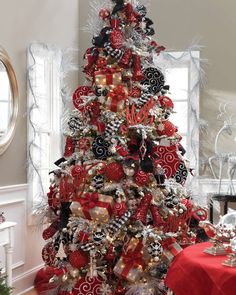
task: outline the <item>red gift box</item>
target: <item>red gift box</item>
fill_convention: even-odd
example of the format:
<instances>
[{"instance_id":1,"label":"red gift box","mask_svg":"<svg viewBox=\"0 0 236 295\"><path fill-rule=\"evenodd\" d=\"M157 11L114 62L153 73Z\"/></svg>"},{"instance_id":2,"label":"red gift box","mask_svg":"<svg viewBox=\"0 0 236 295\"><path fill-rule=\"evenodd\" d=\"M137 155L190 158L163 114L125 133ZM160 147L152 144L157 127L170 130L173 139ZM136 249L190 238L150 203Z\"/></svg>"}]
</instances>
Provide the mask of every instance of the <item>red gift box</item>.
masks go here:
<instances>
[{"instance_id":1,"label":"red gift box","mask_svg":"<svg viewBox=\"0 0 236 295\"><path fill-rule=\"evenodd\" d=\"M113 199L111 196L99 194L95 192L91 193L84 193L82 197L77 199L76 201L71 204L70 208L72 212L75 216L77 216L85 218L89 220L96 220L103 223L108 222L109 219L112 214Z\"/></svg>"},{"instance_id":2,"label":"red gift box","mask_svg":"<svg viewBox=\"0 0 236 295\"><path fill-rule=\"evenodd\" d=\"M114 268L114 273L119 277L129 281L130 282L134 282L140 279L141 276L146 266L146 261L144 260L143 253L143 242L135 238L132 238L129 243L127 247L126 251L123 252L121 257Z\"/></svg>"}]
</instances>

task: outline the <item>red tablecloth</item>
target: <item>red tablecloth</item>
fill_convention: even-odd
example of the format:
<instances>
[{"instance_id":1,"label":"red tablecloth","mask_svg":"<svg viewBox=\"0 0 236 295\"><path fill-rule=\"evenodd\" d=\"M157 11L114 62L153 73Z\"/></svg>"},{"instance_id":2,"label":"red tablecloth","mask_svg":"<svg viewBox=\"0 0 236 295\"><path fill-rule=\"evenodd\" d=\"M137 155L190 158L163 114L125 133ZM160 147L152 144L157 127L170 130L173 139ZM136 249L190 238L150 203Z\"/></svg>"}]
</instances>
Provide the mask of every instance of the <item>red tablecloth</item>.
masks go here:
<instances>
[{"instance_id":1,"label":"red tablecloth","mask_svg":"<svg viewBox=\"0 0 236 295\"><path fill-rule=\"evenodd\" d=\"M236 268L227 267L222 265L221 263L226 260L226 256L214 256L203 253L204 249L211 246L209 243L201 243L186 248L176 256L167 274L166 285L177 295L236 295Z\"/></svg>"}]
</instances>

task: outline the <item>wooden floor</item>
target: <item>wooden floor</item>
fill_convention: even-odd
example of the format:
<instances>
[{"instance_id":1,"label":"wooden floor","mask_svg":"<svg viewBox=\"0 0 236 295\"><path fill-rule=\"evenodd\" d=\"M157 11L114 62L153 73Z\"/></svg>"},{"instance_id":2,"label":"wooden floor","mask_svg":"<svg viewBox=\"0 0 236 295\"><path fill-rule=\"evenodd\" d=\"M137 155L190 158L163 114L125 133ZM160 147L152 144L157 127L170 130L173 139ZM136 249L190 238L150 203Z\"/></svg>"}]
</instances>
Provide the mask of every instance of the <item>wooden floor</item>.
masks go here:
<instances>
[{"instance_id":1,"label":"wooden floor","mask_svg":"<svg viewBox=\"0 0 236 295\"><path fill-rule=\"evenodd\" d=\"M25 295L38 295L38 294L35 290L31 290L33 291L30 291L24 294Z\"/></svg>"}]
</instances>

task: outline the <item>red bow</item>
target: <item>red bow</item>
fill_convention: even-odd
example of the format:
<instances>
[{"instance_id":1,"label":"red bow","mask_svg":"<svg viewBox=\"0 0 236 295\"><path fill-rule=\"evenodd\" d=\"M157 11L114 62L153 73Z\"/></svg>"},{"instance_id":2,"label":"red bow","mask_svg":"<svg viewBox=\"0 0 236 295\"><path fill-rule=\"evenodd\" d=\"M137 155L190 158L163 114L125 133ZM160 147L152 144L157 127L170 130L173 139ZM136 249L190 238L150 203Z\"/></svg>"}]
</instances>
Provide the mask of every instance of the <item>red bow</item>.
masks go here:
<instances>
[{"instance_id":1,"label":"red bow","mask_svg":"<svg viewBox=\"0 0 236 295\"><path fill-rule=\"evenodd\" d=\"M143 260L142 253L140 251L136 251L128 250L128 252L126 254L122 255L123 262L125 263L126 267L133 268L138 268L139 266L143 266L141 267L145 268L145 261Z\"/></svg>"},{"instance_id":2,"label":"red bow","mask_svg":"<svg viewBox=\"0 0 236 295\"><path fill-rule=\"evenodd\" d=\"M91 209L95 207L98 202L98 193L94 193L96 192L89 194L90 193L85 193L83 198L80 199L80 203L83 208L83 210L88 211L90 210L88 209Z\"/></svg>"},{"instance_id":3,"label":"red bow","mask_svg":"<svg viewBox=\"0 0 236 295\"><path fill-rule=\"evenodd\" d=\"M109 95L111 99L111 105L110 107L111 111L116 112L117 112L117 104L123 100L125 101L126 99L126 94L123 86L121 85L119 85L111 91Z\"/></svg>"}]
</instances>

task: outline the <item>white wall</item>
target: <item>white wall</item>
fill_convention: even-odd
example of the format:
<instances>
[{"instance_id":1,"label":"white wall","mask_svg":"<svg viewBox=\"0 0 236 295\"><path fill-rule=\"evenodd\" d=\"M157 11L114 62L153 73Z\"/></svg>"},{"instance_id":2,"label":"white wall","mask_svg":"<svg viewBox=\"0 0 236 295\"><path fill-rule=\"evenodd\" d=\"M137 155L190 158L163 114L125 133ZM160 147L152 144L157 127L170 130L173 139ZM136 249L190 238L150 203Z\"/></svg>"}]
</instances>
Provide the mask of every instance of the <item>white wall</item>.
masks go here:
<instances>
[{"instance_id":1,"label":"white wall","mask_svg":"<svg viewBox=\"0 0 236 295\"><path fill-rule=\"evenodd\" d=\"M0 45L4 47L8 53L10 57L17 76L19 88L20 100L20 106L16 133L12 142L8 149L4 154L0 156L0 186L25 183L27 178L26 173L26 102L27 98L26 79L26 50L30 42L35 41L40 41L58 46L63 49L69 47L73 47L78 48L79 39L78 18L78 0L14 0L0 0ZM70 79L70 86L73 90L77 86L78 74L74 74Z\"/></svg>"},{"instance_id":2,"label":"white wall","mask_svg":"<svg viewBox=\"0 0 236 295\"><path fill-rule=\"evenodd\" d=\"M19 86L20 100L20 107L16 133L12 142L9 148L4 154L0 156L0 211L4 211L8 221L14 221L18 223L15 232L15 244L13 261L14 267L13 275L14 287L14 294L18 295L25 290L31 287L36 271L42 266L41 252L43 245L43 241L41 237L42 229L34 227L30 227L27 222L28 218L26 209L28 200L27 191L27 161L26 148L27 144L26 137L26 104L27 100L26 75L26 51L30 42L35 41L40 41L51 44L63 49L68 48L78 48L79 43L78 14L79 9L77 0L5 0L0 0L0 45L4 47L11 58L12 64L16 72ZM74 73L68 80L68 86L72 89L76 89L78 82L78 74ZM0 248L0 261L3 261L3 250ZM78 63L78 58L73 62Z\"/></svg>"}]
</instances>

